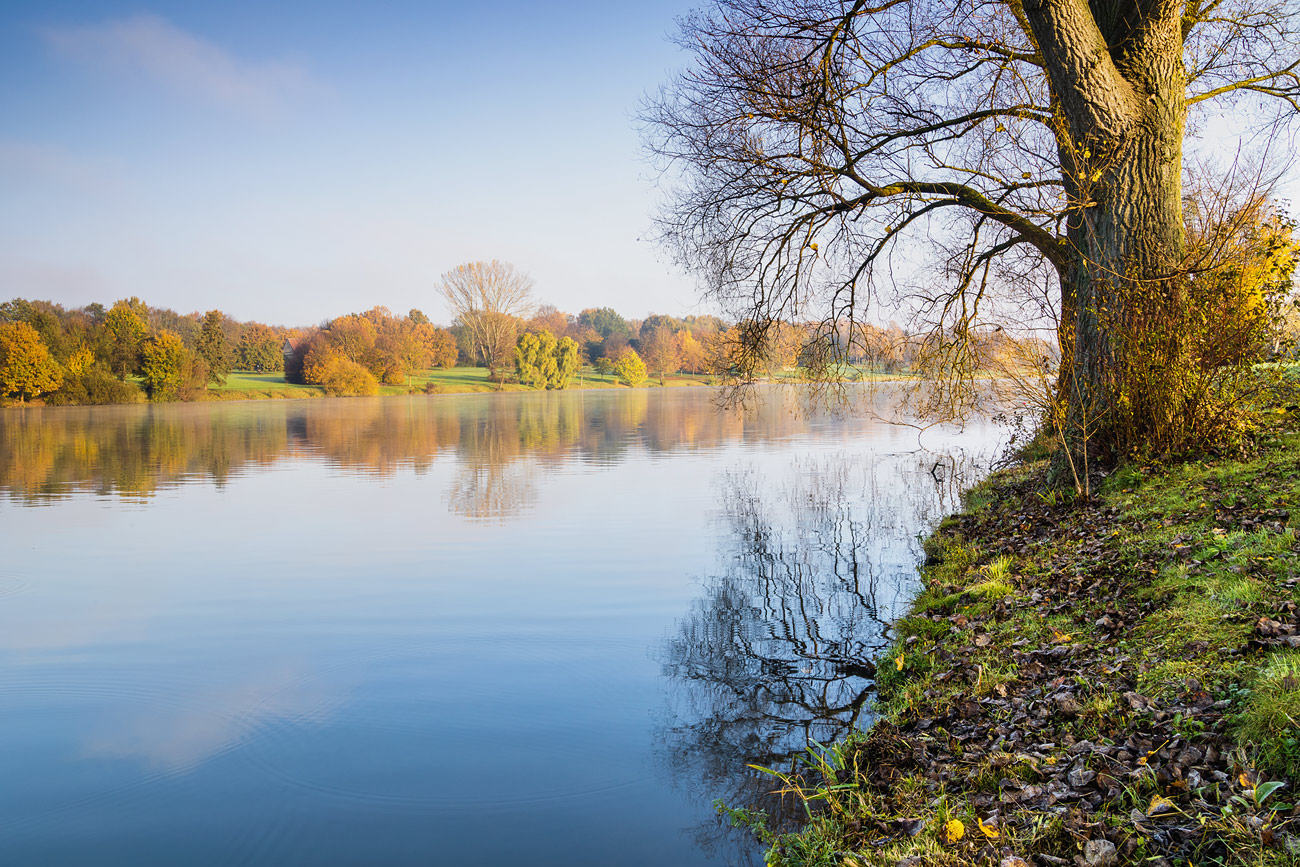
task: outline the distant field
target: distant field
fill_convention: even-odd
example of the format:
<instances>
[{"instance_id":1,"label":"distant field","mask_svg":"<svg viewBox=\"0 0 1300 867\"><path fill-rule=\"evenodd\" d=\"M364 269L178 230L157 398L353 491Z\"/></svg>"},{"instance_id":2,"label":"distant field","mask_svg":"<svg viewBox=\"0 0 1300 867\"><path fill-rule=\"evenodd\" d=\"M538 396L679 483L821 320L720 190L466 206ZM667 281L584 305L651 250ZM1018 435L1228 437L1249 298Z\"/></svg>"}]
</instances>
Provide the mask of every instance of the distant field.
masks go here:
<instances>
[{"instance_id":1,"label":"distant field","mask_svg":"<svg viewBox=\"0 0 1300 867\"><path fill-rule=\"evenodd\" d=\"M233 371L222 386L212 386L209 390L210 399L302 398L324 396L324 390L317 386L299 385L286 382L282 372L263 373ZM533 390L517 383L506 382L500 386L489 378L489 371L482 367L457 367L449 369L426 370L411 376L411 389L424 393L427 384L434 383L437 394L480 393L498 391L528 391ZM588 367L570 381L569 388L625 388L615 376L598 374ZM708 385L711 378L702 375L676 374L665 377L664 387ZM405 385L381 385L380 394L395 395L408 393ZM650 378L640 387L649 388L661 386L658 378Z\"/></svg>"},{"instance_id":2,"label":"distant field","mask_svg":"<svg viewBox=\"0 0 1300 867\"><path fill-rule=\"evenodd\" d=\"M227 400L254 399L258 398L285 399L319 397L324 396L324 391L321 387L287 383L282 372L258 373L247 371L234 371L228 375L224 385L214 385L209 387L208 394L210 399Z\"/></svg>"}]
</instances>

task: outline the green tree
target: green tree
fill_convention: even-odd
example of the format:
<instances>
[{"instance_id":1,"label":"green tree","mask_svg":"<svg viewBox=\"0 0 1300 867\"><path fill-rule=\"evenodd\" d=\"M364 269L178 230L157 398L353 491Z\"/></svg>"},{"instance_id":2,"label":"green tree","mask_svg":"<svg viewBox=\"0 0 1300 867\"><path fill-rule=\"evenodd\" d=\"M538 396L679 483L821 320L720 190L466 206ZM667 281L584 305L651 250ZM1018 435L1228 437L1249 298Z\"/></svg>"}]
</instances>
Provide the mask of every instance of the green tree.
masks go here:
<instances>
[{"instance_id":1,"label":"green tree","mask_svg":"<svg viewBox=\"0 0 1300 867\"><path fill-rule=\"evenodd\" d=\"M150 336L144 341L141 353L141 375L144 388L151 401L169 401L189 399L206 385L208 378L206 364L187 349L180 337L170 331L161 331Z\"/></svg>"},{"instance_id":2,"label":"green tree","mask_svg":"<svg viewBox=\"0 0 1300 867\"><path fill-rule=\"evenodd\" d=\"M0 394L16 397L22 402L56 390L62 384L62 371L50 355L37 330L25 322L0 323Z\"/></svg>"},{"instance_id":3,"label":"green tree","mask_svg":"<svg viewBox=\"0 0 1300 867\"><path fill-rule=\"evenodd\" d=\"M533 388L564 389L579 366L579 350L576 342L567 337L557 339L548 329L535 332L527 332L519 337L516 352L516 371L520 382Z\"/></svg>"},{"instance_id":4,"label":"green tree","mask_svg":"<svg viewBox=\"0 0 1300 867\"><path fill-rule=\"evenodd\" d=\"M195 350L198 356L204 360L207 366L209 382L223 384L231 368L232 352L223 328L224 314L219 310L211 310L204 315L195 344Z\"/></svg>"},{"instance_id":5,"label":"green tree","mask_svg":"<svg viewBox=\"0 0 1300 867\"><path fill-rule=\"evenodd\" d=\"M284 362L283 349L284 339L273 329L260 323L249 323L244 330L235 354L237 364L240 369L260 372L282 370Z\"/></svg>"},{"instance_id":6,"label":"green tree","mask_svg":"<svg viewBox=\"0 0 1300 867\"><path fill-rule=\"evenodd\" d=\"M556 368L551 387L558 389L564 389L580 366L580 349L576 341L566 336L559 339L555 350Z\"/></svg>"},{"instance_id":7,"label":"green tree","mask_svg":"<svg viewBox=\"0 0 1300 867\"><path fill-rule=\"evenodd\" d=\"M631 329L626 319L611 308L603 307L601 308L591 308L581 311L578 317L578 322L581 327L593 329L603 341L613 336L631 337Z\"/></svg>"},{"instance_id":8,"label":"green tree","mask_svg":"<svg viewBox=\"0 0 1300 867\"><path fill-rule=\"evenodd\" d=\"M123 380L137 372L141 366L143 344L148 333L147 316L141 316L138 308L143 306L137 298L117 301L105 316L103 330L104 341L102 357L112 373Z\"/></svg>"},{"instance_id":9,"label":"green tree","mask_svg":"<svg viewBox=\"0 0 1300 867\"><path fill-rule=\"evenodd\" d=\"M636 387L646 380L647 376L646 365L635 351L629 347L623 351L615 361L613 367L614 373L618 376L630 387Z\"/></svg>"},{"instance_id":10,"label":"green tree","mask_svg":"<svg viewBox=\"0 0 1300 867\"><path fill-rule=\"evenodd\" d=\"M517 343L515 358L517 375L521 383L532 388L539 389L547 388L556 373L556 365L555 350L558 342L550 331L527 332L520 336Z\"/></svg>"}]
</instances>

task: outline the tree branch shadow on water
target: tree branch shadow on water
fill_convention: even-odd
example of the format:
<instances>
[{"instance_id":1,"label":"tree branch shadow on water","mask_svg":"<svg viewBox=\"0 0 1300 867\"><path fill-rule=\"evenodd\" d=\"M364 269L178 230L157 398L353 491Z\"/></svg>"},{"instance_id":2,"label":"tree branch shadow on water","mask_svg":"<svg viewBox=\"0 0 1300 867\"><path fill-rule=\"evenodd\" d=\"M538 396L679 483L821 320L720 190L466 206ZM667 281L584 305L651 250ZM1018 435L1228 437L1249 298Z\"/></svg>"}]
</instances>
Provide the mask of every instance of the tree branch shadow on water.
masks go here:
<instances>
[{"instance_id":1,"label":"tree branch shadow on water","mask_svg":"<svg viewBox=\"0 0 1300 867\"><path fill-rule=\"evenodd\" d=\"M772 828L782 828L802 813L802 806L772 794L775 782L748 765L787 770L813 742L830 743L871 724L875 660L889 643L891 622L903 613L919 585L916 569L921 557L921 534L958 505L960 494L979 472L972 455L918 451L900 455L846 456L797 460L779 483L751 467L727 473L719 480L719 569L701 579L701 593L657 650L668 691L655 742L659 759L680 787L703 806L714 800L766 811ZM692 830L703 851L728 863L762 863L747 833L733 831L719 815Z\"/></svg>"}]
</instances>

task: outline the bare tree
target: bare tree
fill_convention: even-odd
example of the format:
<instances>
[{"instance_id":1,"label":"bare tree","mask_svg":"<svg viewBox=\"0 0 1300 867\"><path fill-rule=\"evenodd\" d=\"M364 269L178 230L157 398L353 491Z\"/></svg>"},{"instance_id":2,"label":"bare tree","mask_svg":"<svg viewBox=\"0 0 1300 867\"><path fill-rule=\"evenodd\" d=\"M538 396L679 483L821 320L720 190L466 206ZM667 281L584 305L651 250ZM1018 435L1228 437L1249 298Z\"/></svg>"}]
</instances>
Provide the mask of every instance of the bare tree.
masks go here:
<instances>
[{"instance_id":1,"label":"bare tree","mask_svg":"<svg viewBox=\"0 0 1300 867\"><path fill-rule=\"evenodd\" d=\"M519 319L529 315L533 309L532 297L533 279L510 264L493 260L489 262L475 262L463 264L441 276L439 292L446 300L455 318L469 333L475 353L495 377L512 363Z\"/></svg>"},{"instance_id":2,"label":"bare tree","mask_svg":"<svg viewBox=\"0 0 1300 867\"><path fill-rule=\"evenodd\" d=\"M1129 431L1163 423L1182 398L1174 375L1157 390L1135 393L1125 378L1127 358L1157 329L1174 336L1169 361L1177 362L1177 312L1186 308L1187 251L1182 206L1183 142L1191 111L1226 103L1253 110L1256 121L1281 123L1300 110L1300 59L1294 0L969 0L715 0L708 9L682 19L680 44L694 55L693 64L646 106L649 144L675 178L663 230L684 264L707 276L711 293L754 326L742 332L761 342L770 322L818 318L814 339L829 349L807 355L839 361L850 347L834 338L846 320L865 319L872 305L897 304L880 293L893 277L891 254L934 243L941 287L914 292L916 318L933 332L925 347L926 369L959 386L974 373L968 339L983 318L994 314L1055 329L1061 360L1057 386L1072 415L1129 413Z\"/></svg>"}]
</instances>

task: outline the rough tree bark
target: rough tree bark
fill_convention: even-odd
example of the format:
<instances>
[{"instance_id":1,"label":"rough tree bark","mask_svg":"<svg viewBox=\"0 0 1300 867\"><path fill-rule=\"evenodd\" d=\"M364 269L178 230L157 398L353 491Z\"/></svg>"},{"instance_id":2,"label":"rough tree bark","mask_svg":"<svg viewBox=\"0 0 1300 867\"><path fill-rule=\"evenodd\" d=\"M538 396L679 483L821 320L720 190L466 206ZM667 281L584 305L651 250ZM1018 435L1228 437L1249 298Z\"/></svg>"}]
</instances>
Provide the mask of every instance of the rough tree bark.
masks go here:
<instances>
[{"instance_id":1,"label":"rough tree bark","mask_svg":"<svg viewBox=\"0 0 1300 867\"><path fill-rule=\"evenodd\" d=\"M1059 267L1063 307L1061 393L1069 396L1074 429L1085 428L1088 414L1107 415L1119 399L1169 402L1170 395L1126 395L1119 374L1125 361L1121 337L1162 319L1161 310L1179 307L1179 281L1173 278L1183 258L1182 145L1186 121L1186 76L1183 64L1182 3L1170 0L1130 3L1078 0L1030 0L1021 7L1043 57L1061 119L1057 134L1064 189L1075 204L1067 218L1065 262Z\"/></svg>"}]
</instances>

